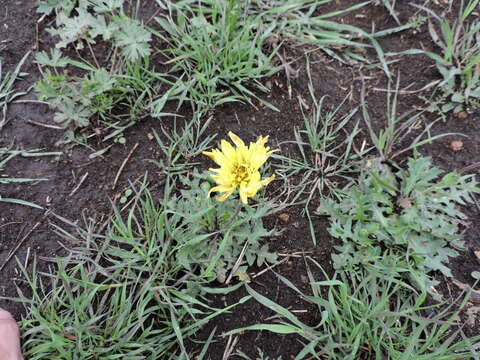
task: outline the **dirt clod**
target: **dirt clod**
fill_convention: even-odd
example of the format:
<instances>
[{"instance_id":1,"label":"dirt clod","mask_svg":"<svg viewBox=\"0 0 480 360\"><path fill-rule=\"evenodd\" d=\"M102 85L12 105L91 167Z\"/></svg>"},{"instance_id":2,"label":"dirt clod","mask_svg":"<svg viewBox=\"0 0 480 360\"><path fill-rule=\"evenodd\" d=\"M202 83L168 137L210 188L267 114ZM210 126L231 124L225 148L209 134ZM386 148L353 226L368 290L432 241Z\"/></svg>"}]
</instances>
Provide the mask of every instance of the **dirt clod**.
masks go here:
<instances>
[{"instance_id":1,"label":"dirt clod","mask_svg":"<svg viewBox=\"0 0 480 360\"><path fill-rule=\"evenodd\" d=\"M463 142L459 140L455 140L450 143L450 149L456 152L457 152L463 149Z\"/></svg>"}]
</instances>

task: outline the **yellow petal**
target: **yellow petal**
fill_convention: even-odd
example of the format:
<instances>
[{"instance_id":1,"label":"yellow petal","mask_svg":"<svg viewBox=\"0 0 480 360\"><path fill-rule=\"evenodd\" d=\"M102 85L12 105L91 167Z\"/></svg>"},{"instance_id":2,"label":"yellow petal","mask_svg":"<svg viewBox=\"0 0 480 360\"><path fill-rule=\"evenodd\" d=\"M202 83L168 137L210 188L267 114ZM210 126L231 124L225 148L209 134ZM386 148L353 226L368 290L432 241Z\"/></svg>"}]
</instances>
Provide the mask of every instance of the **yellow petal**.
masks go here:
<instances>
[{"instance_id":1,"label":"yellow petal","mask_svg":"<svg viewBox=\"0 0 480 360\"><path fill-rule=\"evenodd\" d=\"M210 151L203 151L202 154L207 156L211 158L215 157L214 156L214 152L213 152L214 150Z\"/></svg>"},{"instance_id":2,"label":"yellow petal","mask_svg":"<svg viewBox=\"0 0 480 360\"><path fill-rule=\"evenodd\" d=\"M225 155L217 149L215 149L209 152L206 151L202 153L209 157L216 163L221 166L226 160L225 157Z\"/></svg>"},{"instance_id":3,"label":"yellow petal","mask_svg":"<svg viewBox=\"0 0 480 360\"><path fill-rule=\"evenodd\" d=\"M272 181L275 179L275 174L271 175L271 176L267 178L262 180L261 182L262 186L266 186Z\"/></svg>"},{"instance_id":4,"label":"yellow petal","mask_svg":"<svg viewBox=\"0 0 480 360\"><path fill-rule=\"evenodd\" d=\"M234 143L237 147L241 148L245 147L245 145L243 141L236 135L233 132L229 131L228 135L230 138Z\"/></svg>"},{"instance_id":5,"label":"yellow petal","mask_svg":"<svg viewBox=\"0 0 480 360\"><path fill-rule=\"evenodd\" d=\"M236 157L236 151L234 147L227 141L226 140L222 140L220 144L221 149L225 159L225 161L230 162L234 161L234 160Z\"/></svg>"},{"instance_id":6,"label":"yellow petal","mask_svg":"<svg viewBox=\"0 0 480 360\"><path fill-rule=\"evenodd\" d=\"M257 146L263 146L268 142L269 136L264 136L266 137L260 136L257 141L257 143L256 141Z\"/></svg>"},{"instance_id":7,"label":"yellow petal","mask_svg":"<svg viewBox=\"0 0 480 360\"><path fill-rule=\"evenodd\" d=\"M233 192L234 191L231 191L227 192L221 196L215 198L219 201L222 202L226 200Z\"/></svg>"},{"instance_id":8,"label":"yellow petal","mask_svg":"<svg viewBox=\"0 0 480 360\"><path fill-rule=\"evenodd\" d=\"M236 189L231 187L221 185L213 187L209 191L208 195L209 197L212 192L218 192L222 193L227 192L234 193L232 192Z\"/></svg>"},{"instance_id":9,"label":"yellow petal","mask_svg":"<svg viewBox=\"0 0 480 360\"><path fill-rule=\"evenodd\" d=\"M248 204L248 195L246 191L245 190L245 189L240 188L239 195L240 193L240 198L243 204Z\"/></svg>"},{"instance_id":10,"label":"yellow petal","mask_svg":"<svg viewBox=\"0 0 480 360\"><path fill-rule=\"evenodd\" d=\"M211 177L217 184L217 185L226 187L231 188L236 188L233 185L232 177L230 175L226 174L221 174L217 175L211 175Z\"/></svg>"}]
</instances>

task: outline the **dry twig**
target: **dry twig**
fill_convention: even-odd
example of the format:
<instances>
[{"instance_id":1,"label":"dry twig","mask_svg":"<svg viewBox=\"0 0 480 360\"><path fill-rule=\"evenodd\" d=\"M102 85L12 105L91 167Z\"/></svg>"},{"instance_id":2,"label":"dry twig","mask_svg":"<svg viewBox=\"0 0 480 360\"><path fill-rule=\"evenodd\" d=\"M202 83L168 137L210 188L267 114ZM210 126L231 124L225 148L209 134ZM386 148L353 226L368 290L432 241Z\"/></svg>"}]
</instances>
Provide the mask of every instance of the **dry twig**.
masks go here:
<instances>
[{"instance_id":1,"label":"dry twig","mask_svg":"<svg viewBox=\"0 0 480 360\"><path fill-rule=\"evenodd\" d=\"M28 232L19 242L17 245L11 252L8 256L4 263L0 268L0 271L4 270L3 269L8 263L18 250L31 233L41 224L41 222L37 222Z\"/></svg>"},{"instance_id":2,"label":"dry twig","mask_svg":"<svg viewBox=\"0 0 480 360\"><path fill-rule=\"evenodd\" d=\"M123 162L118 171L115 178L112 188L112 190L115 189L117 183L123 169L133 153L139 145L139 143L136 143L132 149Z\"/></svg>"},{"instance_id":3,"label":"dry twig","mask_svg":"<svg viewBox=\"0 0 480 360\"><path fill-rule=\"evenodd\" d=\"M88 175L88 172L86 172L82 177L79 182L78 184L72 191L69 195L70 197L74 195L78 190L86 179Z\"/></svg>"},{"instance_id":4,"label":"dry twig","mask_svg":"<svg viewBox=\"0 0 480 360\"><path fill-rule=\"evenodd\" d=\"M39 126L47 128L59 130L63 130L63 128L59 126L47 124L39 122L34 121L29 119L24 120L28 123Z\"/></svg>"}]
</instances>

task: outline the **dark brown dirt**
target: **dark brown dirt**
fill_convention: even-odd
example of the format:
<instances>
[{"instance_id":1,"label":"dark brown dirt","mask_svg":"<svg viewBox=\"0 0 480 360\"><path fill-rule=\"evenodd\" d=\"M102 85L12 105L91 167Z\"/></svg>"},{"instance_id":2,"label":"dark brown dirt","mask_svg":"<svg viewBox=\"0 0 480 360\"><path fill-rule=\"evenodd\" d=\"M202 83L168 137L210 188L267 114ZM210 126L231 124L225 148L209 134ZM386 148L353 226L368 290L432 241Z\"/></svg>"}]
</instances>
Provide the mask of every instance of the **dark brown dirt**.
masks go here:
<instances>
[{"instance_id":1,"label":"dark brown dirt","mask_svg":"<svg viewBox=\"0 0 480 360\"><path fill-rule=\"evenodd\" d=\"M0 185L2 196L28 200L45 207L45 211L0 202L0 266L4 264L8 253L23 241L15 255L23 265L29 253L28 269L31 270L33 256L39 257L39 267L44 270L46 263L40 259L61 254L61 238L53 232L53 224L61 224L55 214L74 222L80 222L85 208L89 217L103 218L111 212L108 199L115 199L136 179L148 172L152 186L159 183L158 169L147 160L160 158L159 146L146 136L153 129L160 133L162 125L170 127L173 119L148 119L141 121L126 132L127 145L116 144L102 157L88 159L92 151L84 147L58 148L54 144L62 138L62 131L32 124L29 120L45 124L53 124L53 112L48 106L36 103L19 103L10 105L8 115L9 123L0 135L0 146L13 143L15 148L64 152L61 157L17 158L8 164L6 173L13 177L45 178L49 180L30 184ZM282 72L268 80L272 91L264 98L280 109L278 113L260 105L229 104L216 109L208 132L222 138L231 130L248 142L260 135L270 135L270 145L280 149L286 156L297 157L295 147L284 143L293 139L295 126L303 127L298 97L309 103L305 59L298 48L288 47L285 52L300 75L291 84L293 96L289 96L287 78ZM347 66L328 58L323 52L317 50L310 53L311 73L317 97L328 95L329 103L335 106L352 91L352 96L347 105L350 109L359 105L359 93L364 80L367 91L369 111L377 128L385 125L386 97L387 78L379 67L368 68L363 65ZM51 40L44 30L48 18L40 22L37 36L38 15L33 1L0 0L0 55L3 59L4 70L11 70L27 51L32 52L22 70L30 74L17 84L18 89L27 89L41 76L33 60L36 51L51 45ZM447 122L436 124L432 134L461 133L469 136L451 135L426 146L420 152L433 157L435 165L447 170L457 170L480 163L480 112L476 111L463 120L450 114ZM311 241L308 222L298 209L289 209L289 221L285 222L274 216L268 219L267 226L284 230L282 234L267 240L272 249L281 253L304 252L314 258L331 274L330 255L333 243L326 230L327 222L322 218L314 218L317 246ZM310 325L315 325L319 315L315 309L300 301L296 293L281 283L273 272L267 272L252 281L252 288L285 307L298 311L298 317ZM255 357L257 346L271 357L292 358L302 347L300 338L276 335L266 332L247 332L240 335L236 349ZM475 205L464 209L470 214L470 223L465 230L466 250L451 263L455 277L463 283L474 284L469 272L480 269L480 262L472 252L480 249L480 213ZM273 312L252 300L237 307L234 311L211 322L199 335L205 339L215 327L217 335L232 329L267 321ZM408 56L391 65L392 74L401 74L400 88L411 86L408 90L420 89L438 78L432 62L425 56ZM394 52L412 48L434 48L425 25L418 28L394 34L379 40L385 52ZM382 6L369 6L352 15L342 16L341 21L369 30L374 23L377 30L395 27L396 23ZM302 258L294 257L274 269L304 292L309 293L305 264ZM17 295L16 287L26 288L13 258L4 267L0 275L0 297L13 297ZM428 90L402 96L399 111L424 107L424 102L420 96L428 96ZM211 297L212 305L219 307L234 303L247 294L244 288L227 297ZM210 359L222 359L227 339L217 338L209 351ZM0 307L12 311L18 319L24 311L22 305L0 298ZM400 21L407 21L417 9L397 1ZM124 168L116 188L112 188L116 174L125 158L138 142L138 147ZM109 146L99 136L89 139L89 145L98 150ZM450 280L441 278L443 294L450 295L448 290L457 287ZM332 2L325 10L348 6L357 2L351 1ZM449 148L450 141L463 140L464 148L456 152ZM21 100L35 100L35 94L31 91ZM198 159L204 169L211 165L207 159ZM89 174L75 193L71 194L83 176ZM148 10L155 1L145 1L141 7ZM473 167L469 173L479 174L480 167ZM469 332L475 333L479 325L479 319ZM365 130L360 137L370 142ZM374 53L368 49L367 54L375 61ZM30 231L39 221L40 225L34 231ZM180 115L190 116L185 109ZM144 10L148 17L153 12Z\"/></svg>"}]
</instances>

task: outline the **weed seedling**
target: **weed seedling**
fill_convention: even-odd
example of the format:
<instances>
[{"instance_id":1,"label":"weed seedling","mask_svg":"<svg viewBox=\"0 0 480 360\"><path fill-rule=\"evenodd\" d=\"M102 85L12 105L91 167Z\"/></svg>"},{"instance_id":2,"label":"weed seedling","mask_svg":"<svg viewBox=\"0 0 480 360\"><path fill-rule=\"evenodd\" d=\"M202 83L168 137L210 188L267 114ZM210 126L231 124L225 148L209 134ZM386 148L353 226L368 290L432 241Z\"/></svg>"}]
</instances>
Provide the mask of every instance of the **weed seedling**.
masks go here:
<instances>
[{"instance_id":1,"label":"weed seedling","mask_svg":"<svg viewBox=\"0 0 480 360\"><path fill-rule=\"evenodd\" d=\"M436 15L432 10L421 7L439 24L435 26L433 21L428 21L429 32L433 42L441 49L442 53L438 54L430 51L416 50L407 51L406 53L413 54L422 53L434 60L438 71L443 78L438 82L437 87L441 94L439 98L433 100L429 110L439 112L443 114L453 110L456 113L480 107L480 71L479 67L480 59L480 21L467 22L466 20L479 4L479 0L470 0L467 3L463 2L457 19L452 23L447 20Z\"/></svg>"},{"instance_id":2,"label":"weed seedling","mask_svg":"<svg viewBox=\"0 0 480 360\"><path fill-rule=\"evenodd\" d=\"M20 96L25 94L25 92L16 92L13 90L13 86L16 80L28 74L20 72L22 65L30 54L31 53L27 53L21 60L17 65L14 71L9 73L3 74L2 69L2 63L0 58L0 124L0 132L7 122L6 114L7 116L7 105L16 98Z\"/></svg>"},{"instance_id":3,"label":"weed seedling","mask_svg":"<svg viewBox=\"0 0 480 360\"><path fill-rule=\"evenodd\" d=\"M379 155L380 160L388 162L393 160L400 155L418 148L439 138L454 134L450 133L446 133L434 136L429 136L432 127L439 119L428 124L422 130L409 144L398 150L396 148L402 144L417 129L421 127L423 121L422 117L423 111L417 112L413 109L399 115L397 106L400 80L400 76L398 76L395 90L391 89L390 83L387 90L387 101L386 124L385 128L375 132L367 107L365 96L365 86L362 87L361 98L363 117L368 129L372 143Z\"/></svg>"},{"instance_id":4,"label":"weed seedling","mask_svg":"<svg viewBox=\"0 0 480 360\"><path fill-rule=\"evenodd\" d=\"M431 287L437 283L427 275L433 271L438 271L451 278L451 272L447 265L450 257L458 255L457 251L450 247L462 248L460 226L465 224L466 216L456 206L474 202L472 194L480 192L472 176L461 176L454 171L440 177L442 170L432 167L430 158L409 158L407 170L393 170L386 164L377 159L366 161L361 177L343 190L342 200L338 202L327 198L323 200L318 210L318 214L330 216L329 234L342 241L342 245L334 247L340 253L331 255L336 269L351 269L371 263L387 272L391 265L384 261L385 248L404 259L414 270L399 276L408 276L412 282L423 291L431 291Z\"/></svg>"},{"instance_id":5,"label":"weed seedling","mask_svg":"<svg viewBox=\"0 0 480 360\"><path fill-rule=\"evenodd\" d=\"M132 125L134 121L147 113L159 87L153 84L158 81L159 76L150 70L150 47L151 33L141 22L125 13L123 0L107 2L96 0L82 2L40 2L38 11L47 14L56 13L56 26L49 29L50 33L57 36L60 40L51 52L41 52L37 54L36 61L41 67L43 78L34 85L39 99L47 102L57 110L53 120L66 129L65 140L61 143L78 143L76 130L89 126L92 120L99 122L113 132L105 137L121 139L121 132ZM93 45L101 41L110 47L111 53L106 62L101 62L97 57ZM67 47L73 47L82 58L81 62L66 56L61 51Z\"/></svg>"}]
</instances>

